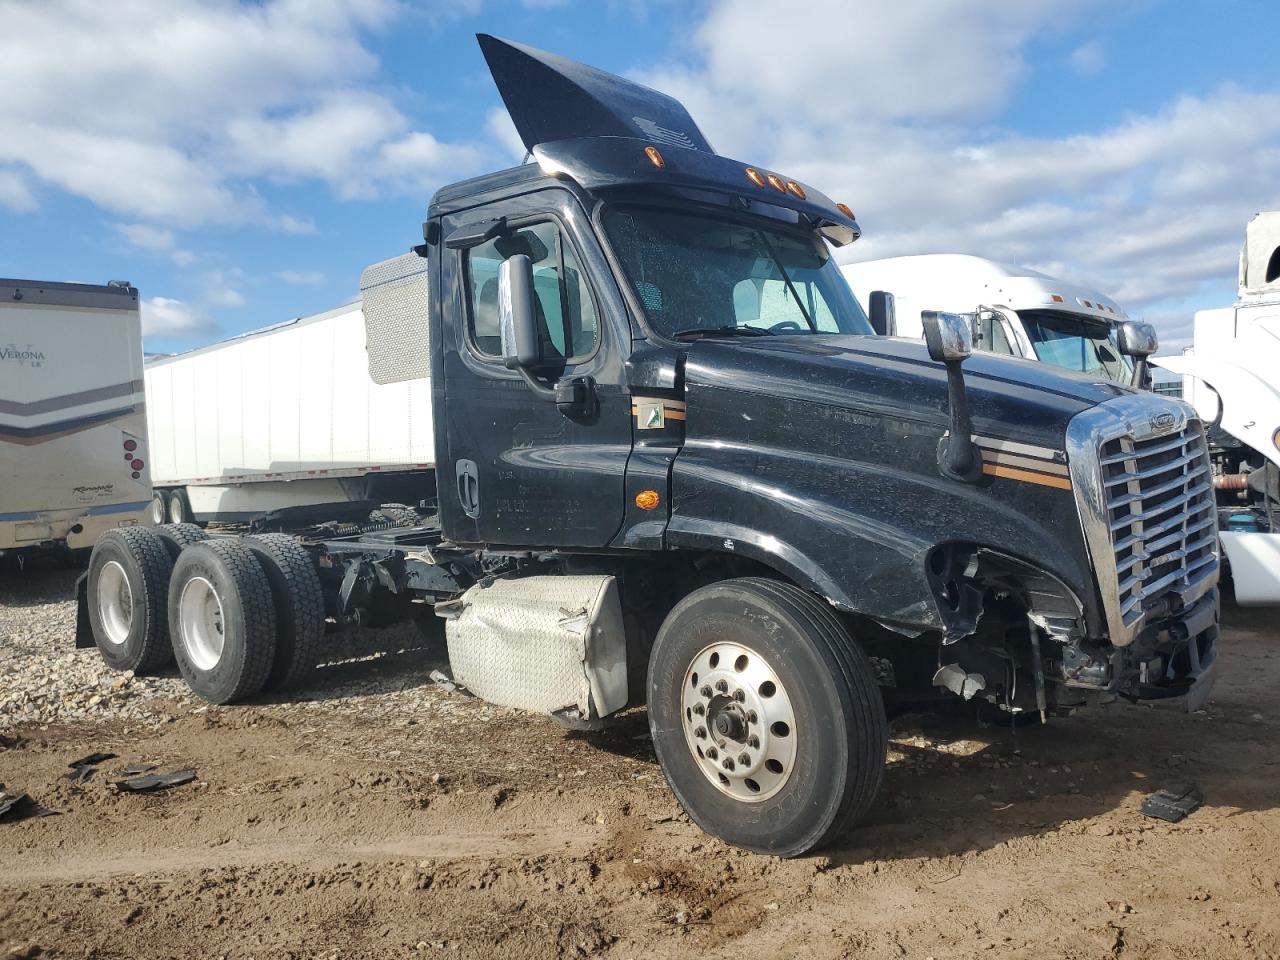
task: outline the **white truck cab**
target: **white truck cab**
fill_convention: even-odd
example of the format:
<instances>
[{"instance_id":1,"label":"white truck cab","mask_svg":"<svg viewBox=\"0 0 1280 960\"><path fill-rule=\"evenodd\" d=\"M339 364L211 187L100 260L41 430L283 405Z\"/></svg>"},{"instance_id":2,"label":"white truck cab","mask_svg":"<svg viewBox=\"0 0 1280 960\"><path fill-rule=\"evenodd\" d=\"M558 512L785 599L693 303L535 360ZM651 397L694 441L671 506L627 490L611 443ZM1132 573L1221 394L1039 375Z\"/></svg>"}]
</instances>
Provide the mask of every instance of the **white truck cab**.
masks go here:
<instances>
[{"instance_id":1,"label":"white truck cab","mask_svg":"<svg viewBox=\"0 0 1280 960\"><path fill-rule=\"evenodd\" d=\"M1210 440L1220 512L1221 535L1239 604L1280 605L1280 375L1280 211L1258 213L1248 225L1241 255L1237 301L1231 306L1197 311L1194 320L1193 346L1180 355L1153 359L1153 363L1183 377L1183 396L1213 428Z\"/></svg>"},{"instance_id":2,"label":"white truck cab","mask_svg":"<svg viewBox=\"0 0 1280 960\"><path fill-rule=\"evenodd\" d=\"M1111 298L1092 289L1071 284L1026 268L1011 266L976 256L957 254L931 254L881 259L843 265L843 273L864 308L869 307L873 291L885 291L894 295L896 326L890 333L915 339L923 335L921 312L931 310L968 313L981 310L974 342L978 349L1024 357L1126 383L1133 379L1133 362L1119 351L1116 325L1129 318L1123 308Z\"/></svg>"}]
</instances>

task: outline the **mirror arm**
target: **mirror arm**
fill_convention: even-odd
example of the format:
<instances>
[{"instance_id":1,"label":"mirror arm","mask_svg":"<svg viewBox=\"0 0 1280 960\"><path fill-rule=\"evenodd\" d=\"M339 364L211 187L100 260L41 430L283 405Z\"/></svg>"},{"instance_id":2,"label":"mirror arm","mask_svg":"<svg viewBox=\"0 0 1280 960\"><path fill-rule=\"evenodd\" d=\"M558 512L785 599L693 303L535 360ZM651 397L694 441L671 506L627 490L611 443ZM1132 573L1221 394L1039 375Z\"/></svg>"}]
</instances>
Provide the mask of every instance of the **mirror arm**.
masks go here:
<instances>
[{"instance_id":1,"label":"mirror arm","mask_svg":"<svg viewBox=\"0 0 1280 960\"><path fill-rule=\"evenodd\" d=\"M962 367L963 359L945 361L948 379L948 401L950 417L949 433L940 440L938 454L939 466L944 475L957 480L972 482L982 477L981 455L972 439L972 425Z\"/></svg>"},{"instance_id":2,"label":"mirror arm","mask_svg":"<svg viewBox=\"0 0 1280 960\"><path fill-rule=\"evenodd\" d=\"M1148 365L1148 361L1146 357L1134 357L1134 365L1133 376L1131 384L1134 388L1142 389L1143 387Z\"/></svg>"},{"instance_id":3,"label":"mirror arm","mask_svg":"<svg viewBox=\"0 0 1280 960\"><path fill-rule=\"evenodd\" d=\"M526 367L518 367L517 370L535 396L539 399L544 401L555 402L557 398L557 393L554 386L550 386L538 379Z\"/></svg>"}]
</instances>

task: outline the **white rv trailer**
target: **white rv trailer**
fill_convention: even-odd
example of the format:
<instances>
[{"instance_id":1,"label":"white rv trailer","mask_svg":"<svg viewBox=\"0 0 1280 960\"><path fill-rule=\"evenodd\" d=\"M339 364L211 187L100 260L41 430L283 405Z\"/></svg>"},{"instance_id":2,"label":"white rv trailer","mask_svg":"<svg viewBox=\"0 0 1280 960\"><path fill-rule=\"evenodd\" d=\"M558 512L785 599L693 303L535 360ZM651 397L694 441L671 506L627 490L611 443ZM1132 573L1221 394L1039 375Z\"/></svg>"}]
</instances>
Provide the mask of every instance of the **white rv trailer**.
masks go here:
<instances>
[{"instance_id":1,"label":"white rv trailer","mask_svg":"<svg viewBox=\"0 0 1280 960\"><path fill-rule=\"evenodd\" d=\"M101 285L2 279L0 283L0 555L23 560L35 551L89 548L106 528L144 523L152 493L144 406L141 328L137 289L123 282Z\"/></svg>"},{"instance_id":2,"label":"white rv trailer","mask_svg":"<svg viewBox=\"0 0 1280 960\"><path fill-rule=\"evenodd\" d=\"M862 305L867 308L873 291L888 291L895 298L896 335L915 338L923 336L922 311L933 310L962 313L991 308L982 317L978 349L1030 358L1126 383L1133 379L1133 362L1119 352L1115 325L1129 318L1117 301L1092 289L1074 285L1026 268L1010 266L975 256L956 254L930 254L871 260L842 266L843 273Z\"/></svg>"},{"instance_id":3,"label":"white rv trailer","mask_svg":"<svg viewBox=\"0 0 1280 960\"><path fill-rule=\"evenodd\" d=\"M414 378L383 385L371 380L368 349L394 351L396 343L367 343L361 300L314 315L297 319L181 354L153 359L146 364L148 422L153 448L154 514L157 522L244 522L279 509L366 499L414 504L435 497L432 401L426 370L410 371ZM425 303L404 308L419 336L426 337ZM376 296L376 284L363 295Z\"/></svg>"},{"instance_id":4,"label":"white rv trailer","mask_svg":"<svg viewBox=\"0 0 1280 960\"><path fill-rule=\"evenodd\" d=\"M1154 359L1154 363L1183 377L1183 395L1206 421L1220 427L1209 436L1221 512L1220 528L1238 603L1254 605L1280 604L1280 211L1260 213L1248 224L1240 264L1237 302L1231 306L1198 311L1194 316L1193 347L1180 356Z\"/></svg>"}]
</instances>

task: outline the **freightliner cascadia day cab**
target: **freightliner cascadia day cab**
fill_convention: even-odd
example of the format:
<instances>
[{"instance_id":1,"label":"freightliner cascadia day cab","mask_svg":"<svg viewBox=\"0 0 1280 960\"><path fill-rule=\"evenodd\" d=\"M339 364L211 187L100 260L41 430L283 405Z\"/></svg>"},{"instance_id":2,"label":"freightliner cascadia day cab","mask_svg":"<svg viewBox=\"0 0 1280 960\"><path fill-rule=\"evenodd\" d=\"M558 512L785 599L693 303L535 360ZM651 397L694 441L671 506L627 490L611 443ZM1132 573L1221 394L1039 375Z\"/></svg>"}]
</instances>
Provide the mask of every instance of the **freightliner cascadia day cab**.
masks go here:
<instances>
[{"instance_id":1,"label":"freightliner cascadia day cab","mask_svg":"<svg viewBox=\"0 0 1280 960\"><path fill-rule=\"evenodd\" d=\"M424 370L422 378L377 384L369 377L364 316L359 301L181 354L148 359L145 370L155 523L244 523L271 511L336 502L415 503L435 496L430 386Z\"/></svg>"},{"instance_id":2,"label":"freightliner cascadia day cab","mask_svg":"<svg viewBox=\"0 0 1280 960\"><path fill-rule=\"evenodd\" d=\"M1233 306L1198 311L1194 317L1193 346L1182 355L1156 359L1155 364L1183 376L1184 395L1210 426L1210 447L1220 511L1221 537L1236 599L1241 605L1280 605L1280 211L1258 213L1249 223L1241 255L1237 301Z\"/></svg>"},{"instance_id":3,"label":"freightliner cascadia day cab","mask_svg":"<svg viewBox=\"0 0 1280 960\"><path fill-rule=\"evenodd\" d=\"M959 254L927 254L857 262L842 266L842 272L860 302L874 312L885 292L891 295L893 328L877 332L906 337L924 337L923 314L938 310L975 315L974 349L1031 359L1121 383L1133 383L1135 360L1121 349L1120 335L1129 316L1115 300L1086 287L1071 284L1025 267L1009 266L986 258Z\"/></svg>"},{"instance_id":4,"label":"freightliner cascadia day cab","mask_svg":"<svg viewBox=\"0 0 1280 960\"><path fill-rule=\"evenodd\" d=\"M21 564L35 554L90 548L105 529L144 523L151 494L144 403L140 314L137 289L124 282L101 285L0 279L0 558Z\"/></svg>"},{"instance_id":5,"label":"freightliner cascadia day cab","mask_svg":"<svg viewBox=\"0 0 1280 960\"><path fill-rule=\"evenodd\" d=\"M481 48L533 162L440 189L412 254L365 271L363 306L372 380L430 379L439 514L411 526L275 514L281 532L219 537L188 529L112 533L98 543L84 584L85 642L117 666L154 667L172 654L189 684L209 701L230 702L305 674L326 624L415 617L441 622L454 678L479 697L590 727L644 704L661 768L681 805L703 829L751 850L794 856L835 839L869 810L881 782L887 739L884 697L958 696L1000 710L1045 715L1100 695L1203 701L1212 681L1218 632L1216 520L1202 424L1186 404L1012 357L972 355L964 317L927 314L924 341L875 336L831 255L861 233L850 209L784 174L717 155L679 102L617 77L522 45L481 36ZM122 568L135 599L127 616L103 569Z\"/></svg>"}]
</instances>

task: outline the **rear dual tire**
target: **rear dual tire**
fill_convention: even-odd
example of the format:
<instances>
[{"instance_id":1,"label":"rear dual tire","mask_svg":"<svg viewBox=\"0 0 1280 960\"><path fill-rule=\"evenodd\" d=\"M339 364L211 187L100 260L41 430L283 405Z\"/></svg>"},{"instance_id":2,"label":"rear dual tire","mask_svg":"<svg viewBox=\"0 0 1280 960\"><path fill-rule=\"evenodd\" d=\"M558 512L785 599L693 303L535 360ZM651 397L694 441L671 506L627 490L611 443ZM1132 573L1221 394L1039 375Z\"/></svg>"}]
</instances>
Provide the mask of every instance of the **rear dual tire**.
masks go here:
<instances>
[{"instance_id":1,"label":"rear dual tire","mask_svg":"<svg viewBox=\"0 0 1280 960\"><path fill-rule=\"evenodd\" d=\"M90 559L86 597L90 622L97 647L105 663L117 671L131 670L140 675L154 672L172 662L173 654L169 639L166 612L167 597L174 562L163 539L151 528L132 527L108 530L97 540Z\"/></svg>"},{"instance_id":2,"label":"rear dual tire","mask_svg":"<svg viewBox=\"0 0 1280 960\"><path fill-rule=\"evenodd\" d=\"M836 840L869 811L882 782L887 744L887 720L872 666L828 605L802 589L777 581L751 578L716 583L688 595L669 613L655 640L648 676L648 704L651 732L662 769L681 806L704 831L752 851L786 857L801 855Z\"/></svg>"},{"instance_id":3,"label":"rear dual tire","mask_svg":"<svg viewBox=\"0 0 1280 960\"><path fill-rule=\"evenodd\" d=\"M250 697L262 690L272 670L276 649L276 609L268 576L248 546L235 539L216 539L193 544L182 551L174 567L168 594L169 631L178 667L190 688L209 703L226 704Z\"/></svg>"}]
</instances>

